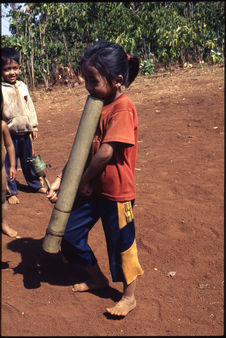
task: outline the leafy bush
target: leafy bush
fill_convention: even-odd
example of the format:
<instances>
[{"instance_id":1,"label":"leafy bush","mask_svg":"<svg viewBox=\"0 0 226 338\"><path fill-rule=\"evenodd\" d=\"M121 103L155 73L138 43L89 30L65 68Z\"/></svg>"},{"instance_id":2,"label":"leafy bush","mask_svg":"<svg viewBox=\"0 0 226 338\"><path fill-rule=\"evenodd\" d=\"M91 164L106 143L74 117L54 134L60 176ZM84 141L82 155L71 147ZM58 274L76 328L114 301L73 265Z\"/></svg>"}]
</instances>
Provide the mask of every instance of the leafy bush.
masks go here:
<instances>
[{"instance_id":1,"label":"leafy bush","mask_svg":"<svg viewBox=\"0 0 226 338\"><path fill-rule=\"evenodd\" d=\"M144 75L148 75L152 73L154 73L155 69L155 65L153 59L153 58L149 59L148 59L141 61L140 66L140 73Z\"/></svg>"},{"instance_id":2,"label":"leafy bush","mask_svg":"<svg viewBox=\"0 0 226 338\"><path fill-rule=\"evenodd\" d=\"M142 60L140 68L141 74L147 75L154 72L156 63L163 63L165 67L169 67L177 62L184 65L190 65L192 60L198 62L202 61L214 63L222 62L224 56L221 52L224 48L225 24L225 1L159 1L137 2L128 1L118 2L75 2L25 3L25 6L20 3L5 3L4 7L9 7L10 29L12 36L2 36L2 46L14 46L19 52L23 71L24 79L34 87L37 83L44 82L46 86L54 70L53 61L64 65L72 64L74 69L78 67L81 56L85 49L96 41L106 40L119 43L127 53L136 55Z\"/></svg>"},{"instance_id":3,"label":"leafy bush","mask_svg":"<svg viewBox=\"0 0 226 338\"><path fill-rule=\"evenodd\" d=\"M223 61L223 55L220 51L211 49L210 53L209 54L206 59L208 59L205 61L209 62L212 62L214 64L222 63Z\"/></svg>"}]
</instances>

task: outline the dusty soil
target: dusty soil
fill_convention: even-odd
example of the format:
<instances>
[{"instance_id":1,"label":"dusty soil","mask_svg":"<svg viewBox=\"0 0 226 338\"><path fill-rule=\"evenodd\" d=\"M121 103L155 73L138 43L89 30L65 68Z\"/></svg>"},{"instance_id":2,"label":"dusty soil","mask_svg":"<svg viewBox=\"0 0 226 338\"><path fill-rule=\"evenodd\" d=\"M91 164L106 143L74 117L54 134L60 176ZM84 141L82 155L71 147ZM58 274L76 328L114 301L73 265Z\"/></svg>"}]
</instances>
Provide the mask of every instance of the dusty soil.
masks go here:
<instances>
[{"instance_id":1,"label":"dusty soil","mask_svg":"<svg viewBox=\"0 0 226 338\"><path fill-rule=\"evenodd\" d=\"M2 304L1 335L6 336L190 336L212 336L223 335L223 317L224 271L223 265L224 211L224 66L217 66L176 70L171 73L160 73L152 77L139 77L126 92L135 102L139 119L139 150L136 168L136 179L137 197L134 209L136 225L136 235L140 261L145 273L138 280L136 294L138 307L123 319L112 319L105 315L105 308L114 304L121 297L122 287L120 283L110 283L110 287L102 291L74 294L71 290L73 283L86 276L77 268L62 263L59 254L53 255L43 252L41 244L52 213L53 206L44 195L32 193L27 187L21 171L18 171L19 193L20 205L9 205L9 224L18 231L22 239L12 239L2 234ZM67 87L56 88L49 92L38 90L32 93L39 119L39 137L34 143L35 153L40 155L46 164L51 164L51 168L47 169L47 176L50 182L54 180L68 158L87 95L84 85L78 85L73 88ZM105 242L101 224L98 222L90 234L90 242L106 276L110 278ZM172 272L176 272L175 277L166 275Z\"/></svg>"}]
</instances>

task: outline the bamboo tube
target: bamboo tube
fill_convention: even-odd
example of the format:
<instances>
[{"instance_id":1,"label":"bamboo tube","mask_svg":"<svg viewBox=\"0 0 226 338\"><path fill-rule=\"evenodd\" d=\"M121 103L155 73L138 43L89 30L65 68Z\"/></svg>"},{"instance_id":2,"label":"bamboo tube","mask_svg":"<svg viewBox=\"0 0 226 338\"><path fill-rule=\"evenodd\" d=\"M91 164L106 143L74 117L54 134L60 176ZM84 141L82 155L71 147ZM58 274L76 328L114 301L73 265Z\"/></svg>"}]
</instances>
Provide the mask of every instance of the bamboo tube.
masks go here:
<instances>
[{"instance_id":1,"label":"bamboo tube","mask_svg":"<svg viewBox=\"0 0 226 338\"><path fill-rule=\"evenodd\" d=\"M60 245L66 226L77 192L84 169L89 153L92 142L97 126L103 106L103 101L94 97L89 95L86 101L72 148L64 173L56 203L53 209L51 217L42 246L45 251L49 253L56 253L59 251Z\"/></svg>"}]
</instances>

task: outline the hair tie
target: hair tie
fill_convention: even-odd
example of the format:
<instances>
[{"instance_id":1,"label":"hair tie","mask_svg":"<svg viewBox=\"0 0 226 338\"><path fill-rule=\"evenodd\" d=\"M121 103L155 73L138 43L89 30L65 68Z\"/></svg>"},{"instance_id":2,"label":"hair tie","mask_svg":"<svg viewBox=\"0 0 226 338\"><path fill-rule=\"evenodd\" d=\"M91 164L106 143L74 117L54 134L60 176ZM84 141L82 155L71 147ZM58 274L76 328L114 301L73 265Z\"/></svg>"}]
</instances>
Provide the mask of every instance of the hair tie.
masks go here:
<instances>
[{"instance_id":1,"label":"hair tie","mask_svg":"<svg viewBox=\"0 0 226 338\"><path fill-rule=\"evenodd\" d=\"M128 54L126 54L127 59L129 62L130 58L130 55Z\"/></svg>"}]
</instances>

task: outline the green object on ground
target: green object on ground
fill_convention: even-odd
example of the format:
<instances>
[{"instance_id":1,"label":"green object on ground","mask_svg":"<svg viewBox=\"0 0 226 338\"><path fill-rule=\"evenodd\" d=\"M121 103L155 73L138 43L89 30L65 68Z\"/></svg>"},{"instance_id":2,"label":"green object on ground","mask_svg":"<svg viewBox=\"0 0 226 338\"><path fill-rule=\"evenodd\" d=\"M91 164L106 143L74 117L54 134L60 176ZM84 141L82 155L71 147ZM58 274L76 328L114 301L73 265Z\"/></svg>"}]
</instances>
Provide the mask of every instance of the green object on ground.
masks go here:
<instances>
[{"instance_id":1,"label":"green object on ground","mask_svg":"<svg viewBox=\"0 0 226 338\"><path fill-rule=\"evenodd\" d=\"M44 170L49 167L50 167L50 165L46 165L44 161L42 160L40 155L35 156L37 157L32 158L28 158L28 160L27 160L32 166L35 173L38 177L43 177L47 185L48 189L50 189L50 184L47 178Z\"/></svg>"},{"instance_id":2,"label":"green object on ground","mask_svg":"<svg viewBox=\"0 0 226 338\"><path fill-rule=\"evenodd\" d=\"M42 160L40 155L38 155L34 158L28 158L28 162L30 162L31 163L34 170L36 174L38 174L43 171L43 170L47 168L47 167L43 160Z\"/></svg>"}]
</instances>

